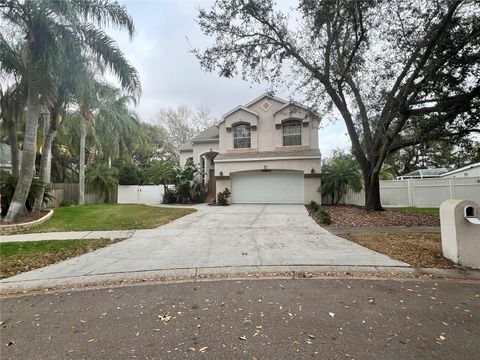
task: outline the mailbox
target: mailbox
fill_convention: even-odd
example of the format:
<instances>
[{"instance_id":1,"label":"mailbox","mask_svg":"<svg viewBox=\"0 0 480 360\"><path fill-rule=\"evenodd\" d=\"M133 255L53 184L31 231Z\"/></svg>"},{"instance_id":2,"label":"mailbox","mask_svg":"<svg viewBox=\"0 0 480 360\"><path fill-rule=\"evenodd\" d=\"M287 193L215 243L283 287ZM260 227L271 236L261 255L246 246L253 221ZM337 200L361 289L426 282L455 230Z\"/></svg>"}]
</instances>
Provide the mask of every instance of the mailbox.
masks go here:
<instances>
[{"instance_id":1,"label":"mailbox","mask_svg":"<svg viewBox=\"0 0 480 360\"><path fill-rule=\"evenodd\" d=\"M464 209L464 216L466 220L473 224L480 225L480 219L477 218L476 215L475 207L473 206L466 206Z\"/></svg>"},{"instance_id":2,"label":"mailbox","mask_svg":"<svg viewBox=\"0 0 480 360\"><path fill-rule=\"evenodd\" d=\"M456 263L467 267L480 268L480 220L477 216L480 212L480 208L478 204L472 201L466 200L458 200L450 199L441 204L440 209L441 230L442 242L442 250L445 257L450 259Z\"/></svg>"}]
</instances>

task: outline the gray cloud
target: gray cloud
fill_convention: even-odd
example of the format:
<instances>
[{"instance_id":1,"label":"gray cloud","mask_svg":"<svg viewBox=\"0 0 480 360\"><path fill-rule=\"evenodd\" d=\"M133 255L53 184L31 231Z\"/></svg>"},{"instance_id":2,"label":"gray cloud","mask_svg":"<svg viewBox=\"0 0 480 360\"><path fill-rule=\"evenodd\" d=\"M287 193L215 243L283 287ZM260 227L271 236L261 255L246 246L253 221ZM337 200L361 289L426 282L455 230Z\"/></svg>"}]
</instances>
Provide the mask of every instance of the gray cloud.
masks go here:
<instances>
[{"instance_id":1,"label":"gray cloud","mask_svg":"<svg viewBox=\"0 0 480 360\"><path fill-rule=\"evenodd\" d=\"M142 98L136 109L143 121L152 122L160 107L175 106L185 104L195 108L201 107L211 110L214 116L218 117L237 105L245 103L269 89L269 84L252 84L239 78L228 79L220 78L214 73L207 73L203 71L194 55L190 53L191 46L202 48L208 45L210 40L201 34L195 21L198 7L207 7L212 4L208 1L124 1L129 13L133 16L136 27L136 35L131 43L126 34L115 31L109 31L132 63L140 72L143 90ZM333 148L344 147L344 130L343 124L336 123L321 130L320 146L324 156L329 154ZM288 98L290 94L286 91L277 91L278 96Z\"/></svg>"}]
</instances>

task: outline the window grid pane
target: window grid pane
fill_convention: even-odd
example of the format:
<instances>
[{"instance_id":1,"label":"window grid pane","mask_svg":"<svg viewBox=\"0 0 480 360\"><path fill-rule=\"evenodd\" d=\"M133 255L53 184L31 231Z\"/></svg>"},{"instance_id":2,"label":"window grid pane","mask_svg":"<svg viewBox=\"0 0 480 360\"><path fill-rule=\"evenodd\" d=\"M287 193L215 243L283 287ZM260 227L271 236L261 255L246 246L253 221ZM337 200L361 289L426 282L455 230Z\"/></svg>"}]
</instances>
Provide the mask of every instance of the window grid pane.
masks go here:
<instances>
[{"instance_id":1,"label":"window grid pane","mask_svg":"<svg viewBox=\"0 0 480 360\"><path fill-rule=\"evenodd\" d=\"M241 124L234 127L234 148L250 148L251 146L251 132L250 125L245 124Z\"/></svg>"},{"instance_id":2,"label":"window grid pane","mask_svg":"<svg viewBox=\"0 0 480 360\"><path fill-rule=\"evenodd\" d=\"M283 127L283 145L286 146L296 146L301 145L301 124L297 123L293 123L295 124L284 124Z\"/></svg>"}]
</instances>

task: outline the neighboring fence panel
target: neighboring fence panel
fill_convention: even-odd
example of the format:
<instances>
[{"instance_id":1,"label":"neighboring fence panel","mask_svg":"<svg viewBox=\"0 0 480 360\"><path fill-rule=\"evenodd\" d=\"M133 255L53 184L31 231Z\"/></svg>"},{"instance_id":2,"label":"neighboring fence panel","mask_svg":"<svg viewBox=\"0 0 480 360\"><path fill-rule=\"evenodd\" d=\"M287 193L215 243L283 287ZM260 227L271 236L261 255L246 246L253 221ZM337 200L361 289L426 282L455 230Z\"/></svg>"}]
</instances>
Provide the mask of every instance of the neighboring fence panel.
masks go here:
<instances>
[{"instance_id":1,"label":"neighboring fence panel","mask_svg":"<svg viewBox=\"0 0 480 360\"><path fill-rule=\"evenodd\" d=\"M47 204L47 208L53 208L58 207L63 203L61 202L67 203L78 204L79 194L79 183L50 183L48 186L53 199ZM90 184L85 184L85 204L97 204L105 202L105 197L100 195L96 189ZM110 193L107 202L112 203L117 203L117 189L113 189Z\"/></svg>"},{"instance_id":2,"label":"neighboring fence panel","mask_svg":"<svg viewBox=\"0 0 480 360\"><path fill-rule=\"evenodd\" d=\"M402 180L380 181L380 192L382 205L386 207L439 207L442 202L449 199L472 200L480 203L480 177L471 177L467 178L435 179ZM364 190L359 193L355 193L349 190L342 198L341 203L346 204L362 206L365 204L364 196Z\"/></svg>"},{"instance_id":3,"label":"neighboring fence panel","mask_svg":"<svg viewBox=\"0 0 480 360\"><path fill-rule=\"evenodd\" d=\"M163 185L145 185L141 186L129 185L118 185L118 204L161 204L163 199L164 189Z\"/></svg>"}]
</instances>

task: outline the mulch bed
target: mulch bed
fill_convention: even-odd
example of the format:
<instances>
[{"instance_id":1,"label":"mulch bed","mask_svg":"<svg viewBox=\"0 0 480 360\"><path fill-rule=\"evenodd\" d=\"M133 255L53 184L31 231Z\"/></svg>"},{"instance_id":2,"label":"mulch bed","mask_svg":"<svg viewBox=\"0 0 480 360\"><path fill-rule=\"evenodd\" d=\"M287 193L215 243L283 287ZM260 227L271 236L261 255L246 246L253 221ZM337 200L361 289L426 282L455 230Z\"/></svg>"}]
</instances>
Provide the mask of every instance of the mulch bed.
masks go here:
<instances>
[{"instance_id":1,"label":"mulch bed","mask_svg":"<svg viewBox=\"0 0 480 360\"><path fill-rule=\"evenodd\" d=\"M43 210L37 213L28 212L25 214L20 216L16 221L12 223L8 223L9 226L11 224L16 224L29 222L37 220L41 218L46 215L50 211L48 210ZM7 225L7 224L3 223L3 216L0 220L0 225Z\"/></svg>"},{"instance_id":2,"label":"mulch bed","mask_svg":"<svg viewBox=\"0 0 480 360\"><path fill-rule=\"evenodd\" d=\"M442 268L447 269L456 267L453 262L443 257L442 251L441 234L425 233L356 233L354 234L341 235L345 238L370 249L407 263L414 267L425 268Z\"/></svg>"},{"instance_id":3,"label":"mulch bed","mask_svg":"<svg viewBox=\"0 0 480 360\"><path fill-rule=\"evenodd\" d=\"M427 214L410 213L399 211L393 211L389 210L372 212L366 211L363 207L341 205L333 206L328 206L322 205L322 208L330 214L332 221L332 225L320 225L326 227L370 227L393 226L405 226L409 227L414 226L425 226L436 227L440 226L440 221L438 217Z\"/></svg>"}]
</instances>

